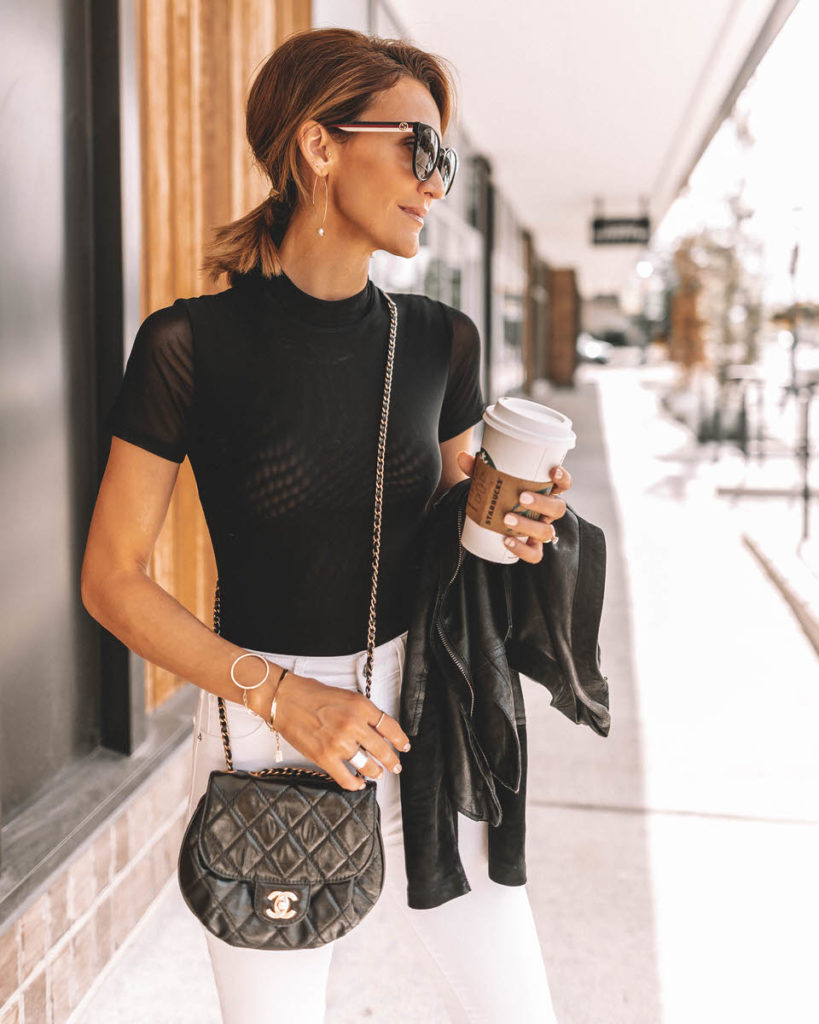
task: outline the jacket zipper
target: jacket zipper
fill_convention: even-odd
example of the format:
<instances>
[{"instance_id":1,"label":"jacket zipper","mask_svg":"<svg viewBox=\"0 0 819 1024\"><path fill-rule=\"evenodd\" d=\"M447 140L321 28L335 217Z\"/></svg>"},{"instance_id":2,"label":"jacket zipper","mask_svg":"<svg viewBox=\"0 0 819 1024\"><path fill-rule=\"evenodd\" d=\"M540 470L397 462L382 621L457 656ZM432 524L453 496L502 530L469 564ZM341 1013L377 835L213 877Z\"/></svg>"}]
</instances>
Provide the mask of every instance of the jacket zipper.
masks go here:
<instances>
[{"instance_id":1,"label":"jacket zipper","mask_svg":"<svg viewBox=\"0 0 819 1024\"><path fill-rule=\"evenodd\" d=\"M474 690L470 679L460 659L451 646L443 631L438 617L436 624L437 631L442 643L467 684L470 694L470 716L474 710ZM463 548L460 543L460 537L463 527L464 516L463 511L460 507L457 511L458 519L458 544L459 550L456 568L445 589L444 594L448 591L460 570L463 553Z\"/></svg>"}]
</instances>

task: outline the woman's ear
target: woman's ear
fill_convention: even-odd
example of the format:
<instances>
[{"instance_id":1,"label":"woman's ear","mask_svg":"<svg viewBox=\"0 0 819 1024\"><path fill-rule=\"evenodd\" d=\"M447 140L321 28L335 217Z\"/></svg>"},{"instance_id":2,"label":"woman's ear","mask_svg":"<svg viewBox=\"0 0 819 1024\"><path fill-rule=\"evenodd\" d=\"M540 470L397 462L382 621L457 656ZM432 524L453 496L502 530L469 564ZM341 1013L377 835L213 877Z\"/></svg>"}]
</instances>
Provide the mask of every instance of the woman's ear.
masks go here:
<instances>
[{"instance_id":1,"label":"woman's ear","mask_svg":"<svg viewBox=\"0 0 819 1024\"><path fill-rule=\"evenodd\" d=\"M309 120L303 125L298 137L300 150L309 167L317 174L331 162L331 152L327 147L331 140L326 128L314 120Z\"/></svg>"}]
</instances>

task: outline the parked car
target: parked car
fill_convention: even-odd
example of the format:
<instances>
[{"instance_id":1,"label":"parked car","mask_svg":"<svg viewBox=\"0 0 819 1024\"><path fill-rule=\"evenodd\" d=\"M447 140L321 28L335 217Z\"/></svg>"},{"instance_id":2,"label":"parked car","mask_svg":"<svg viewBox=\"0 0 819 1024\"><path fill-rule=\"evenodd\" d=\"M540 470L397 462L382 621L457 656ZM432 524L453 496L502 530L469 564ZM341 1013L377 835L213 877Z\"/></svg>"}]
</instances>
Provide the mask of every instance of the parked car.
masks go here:
<instances>
[{"instance_id":1,"label":"parked car","mask_svg":"<svg viewBox=\"0 0 819 1024\"><path fill-rule=\"evenodd\" d=\"M606 329L599 332L599 339L606 342L615 347L625 347L632 343L627 332L621 329Z\"/></svg>"}]
</instances>

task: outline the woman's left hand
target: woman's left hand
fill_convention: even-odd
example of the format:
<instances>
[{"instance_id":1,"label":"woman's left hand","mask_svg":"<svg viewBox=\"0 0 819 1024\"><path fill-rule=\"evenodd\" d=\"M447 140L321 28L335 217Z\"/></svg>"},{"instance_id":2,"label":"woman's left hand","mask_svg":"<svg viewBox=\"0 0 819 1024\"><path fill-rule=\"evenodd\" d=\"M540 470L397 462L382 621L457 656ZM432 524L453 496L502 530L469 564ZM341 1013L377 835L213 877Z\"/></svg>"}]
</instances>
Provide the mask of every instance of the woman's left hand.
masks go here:
<instances>
[{"instance_id":1,"label":"woman's left hand","mask_svg":"<svg viewBox=\"0 0 819 1024\"><path fill-rule=\"evenodd\" d=\"M539 562L543 556L543 543L558 542L557 532L551 523L564 515L566 510L566 503L560 496L572 487L572 477L568 470L558 465L551 470L550 477L554 483L550 495L524 491L520 494L530 494L533 500L527 504L519 499L520 504L540 514L541 520L530 519L526 516L515 515L515 524L508 524L511 543L506 545L522 560L534 564ZM465 451L458 453L457 460L462 471L471 477L474 468L475 456Z\"/></svg>"}]
</instances>

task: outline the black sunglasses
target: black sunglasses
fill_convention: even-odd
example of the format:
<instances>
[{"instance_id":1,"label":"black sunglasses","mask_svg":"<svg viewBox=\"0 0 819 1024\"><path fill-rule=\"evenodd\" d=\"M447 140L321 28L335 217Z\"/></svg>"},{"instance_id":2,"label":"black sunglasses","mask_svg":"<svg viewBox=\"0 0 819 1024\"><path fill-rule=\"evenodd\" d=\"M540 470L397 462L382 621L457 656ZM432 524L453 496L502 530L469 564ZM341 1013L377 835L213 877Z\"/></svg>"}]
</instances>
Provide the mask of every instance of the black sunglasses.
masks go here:
<instances>
[{"instance_id":1,"label":"black sunglasses","mask_svg":"<svg viewBox=\"0 0 819 1024\"><path fill-rule=\"evenodd\" d=\"M448 194L455 176L458 164L457 152L452 148L444 148L437 132L431 125L418 121L385 122L363 121L330 124L326 126L351 131L384 131L405 132L412 131L414 136L413 161L413 170L416 178L420 181L428 180L439 167L445 190L444 195Z\"/></svg>"}]
</instances>

